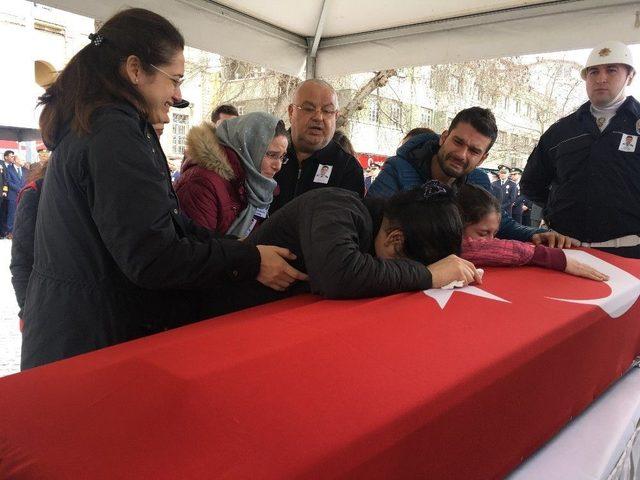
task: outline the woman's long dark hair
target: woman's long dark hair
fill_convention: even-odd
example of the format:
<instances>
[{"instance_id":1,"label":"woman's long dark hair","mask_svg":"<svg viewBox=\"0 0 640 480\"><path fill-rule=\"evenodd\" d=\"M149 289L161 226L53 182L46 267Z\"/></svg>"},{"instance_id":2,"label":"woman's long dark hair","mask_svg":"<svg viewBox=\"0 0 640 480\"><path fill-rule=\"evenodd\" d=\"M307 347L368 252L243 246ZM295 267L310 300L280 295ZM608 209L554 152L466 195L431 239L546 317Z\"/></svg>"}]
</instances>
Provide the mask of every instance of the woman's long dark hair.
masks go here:
<instances>
[{"instance_id":1,"label":"woman's long dark hair","mask_svg":"<svg viewBox=\"0 0 640 480\"><path fill-rule=\"evenodd\" d=\"M101 106L124 102L131 104L145 117L149 114L145 99L123 75L122 66L129 55L135 55L140 59L143 69L150 74L154 72L151 64L159 66L169 63L175 54L184 49L184 39L178 30L165 18L145 9L134 8L121 11L112 17L92 36L93 40L73 57L55 81L39 99L39 105L45 105L39 121L44 142L51 148L55 146L68 126L78 133L89 133L92 113Z\"/></svg>"},{"instance_id":2,"label":"woman's long dark hair","mask_svg":"<svg viewBox=\"0 0 640 480\"><path fill-rule=\"evenodd\" d=\"M432 180L422 186L411 190L398 193L388 199L384 206L384 217L388 220L390 229L399 228L403 233L404 237L403 254L407 257L427 265L435 262L451 254L460 254L463 226L453 193L450 188L436 181Z\"/></svg>"}]
</instances>

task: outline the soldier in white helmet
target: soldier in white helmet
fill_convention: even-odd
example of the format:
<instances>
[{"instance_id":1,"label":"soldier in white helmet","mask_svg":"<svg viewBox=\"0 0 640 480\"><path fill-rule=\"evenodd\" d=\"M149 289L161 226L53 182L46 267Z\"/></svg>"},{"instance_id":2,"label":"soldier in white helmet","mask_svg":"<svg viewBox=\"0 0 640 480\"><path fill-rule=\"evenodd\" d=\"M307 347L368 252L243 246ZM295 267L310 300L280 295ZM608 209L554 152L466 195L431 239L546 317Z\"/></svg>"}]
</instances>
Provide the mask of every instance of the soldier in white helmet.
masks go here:
<instances>
[{"instance_id":1,"label":"soldier in white helmet","mask_svg":"<svg viewBox=\"0 0 640 480\"><path fill-rule=\"evenodd\" d=\"M542 136L528 161L520 183L522 193L544 208L544 216L551 228L561 233L580 240L583 246L590 246L628 257L640 258L640 144L640 104L635 98L626 95L626 88L636 75L631 52L627 46L617 41L607 41L593 49L581 73L589 100L575 112L552 125Z\"/></svg>"}]
</instances>

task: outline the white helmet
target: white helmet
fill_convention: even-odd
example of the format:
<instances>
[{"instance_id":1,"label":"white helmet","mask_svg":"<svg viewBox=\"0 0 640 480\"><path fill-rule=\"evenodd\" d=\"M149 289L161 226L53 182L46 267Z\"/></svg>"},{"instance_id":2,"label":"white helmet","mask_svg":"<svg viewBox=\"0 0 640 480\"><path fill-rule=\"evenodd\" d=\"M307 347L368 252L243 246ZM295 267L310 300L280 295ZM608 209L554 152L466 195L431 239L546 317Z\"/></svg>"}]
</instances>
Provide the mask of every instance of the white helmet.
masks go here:
<instances>
[{"instance_id":1,"label":"white helmet","mask_svg":"<svg viewBox=\"0 0 640 480\"><path fill-rule=\"evenodd\" d=\"M633 62L633 58L630 49L623 43L616 41L606 41L594 48L591 52L584 67L581 71L581 76L583 80L586 80L586 74L589 67L608 64L623 64L631 67L633 73L635 71Z\"/></svg>"}]
</instances>

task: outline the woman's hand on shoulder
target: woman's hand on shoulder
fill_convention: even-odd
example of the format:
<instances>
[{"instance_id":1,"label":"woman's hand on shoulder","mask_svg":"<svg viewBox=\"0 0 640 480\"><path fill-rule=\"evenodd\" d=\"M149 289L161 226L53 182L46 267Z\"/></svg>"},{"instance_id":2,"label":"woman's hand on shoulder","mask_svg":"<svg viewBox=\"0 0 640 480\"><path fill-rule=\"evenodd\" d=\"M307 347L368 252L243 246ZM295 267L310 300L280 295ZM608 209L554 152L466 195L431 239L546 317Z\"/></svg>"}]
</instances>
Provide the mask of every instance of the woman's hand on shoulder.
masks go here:
<instances>
[{"instance_id":1,"label":"woman's hand on shoulder","mask_svg":"<svg viewBox=\"0 0 640 480\"><path fill-rule=\"evenodd\" d=\"M278 291L284 291L294 282L298 280L304 281L308 279L307 275L299 271L290 265L286 260L295 260L297 256L285 248L273 246L259 245L257 247L260 253L261 260L259 273L256 279L261 283L268 287Z\"/></svg>"}]
</instances>

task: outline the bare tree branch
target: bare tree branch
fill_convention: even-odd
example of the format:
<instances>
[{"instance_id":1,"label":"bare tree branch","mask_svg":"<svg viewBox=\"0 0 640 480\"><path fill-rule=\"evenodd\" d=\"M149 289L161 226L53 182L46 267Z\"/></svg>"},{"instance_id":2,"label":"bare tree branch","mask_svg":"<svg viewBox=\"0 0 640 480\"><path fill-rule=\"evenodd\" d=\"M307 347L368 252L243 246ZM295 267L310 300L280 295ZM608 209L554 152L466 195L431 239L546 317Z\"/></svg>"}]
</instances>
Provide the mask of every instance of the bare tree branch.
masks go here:
<instances>
[{"instance_id":1,"label":"bare tree branch","mask_svg":"<svg viewBox=\"0 0 640 480\"><path fill-rule=\"evenodd\" d=\"M340 109L340 115L337 120L337 128L345 126L348 122L350 118L355 112L364 108L364 101L372 92L378 88L386 85L389 79L397 74L396 70L392 69L375 72L374 76L357 91L345 107Z\"/></svg>"}]
</instances>

